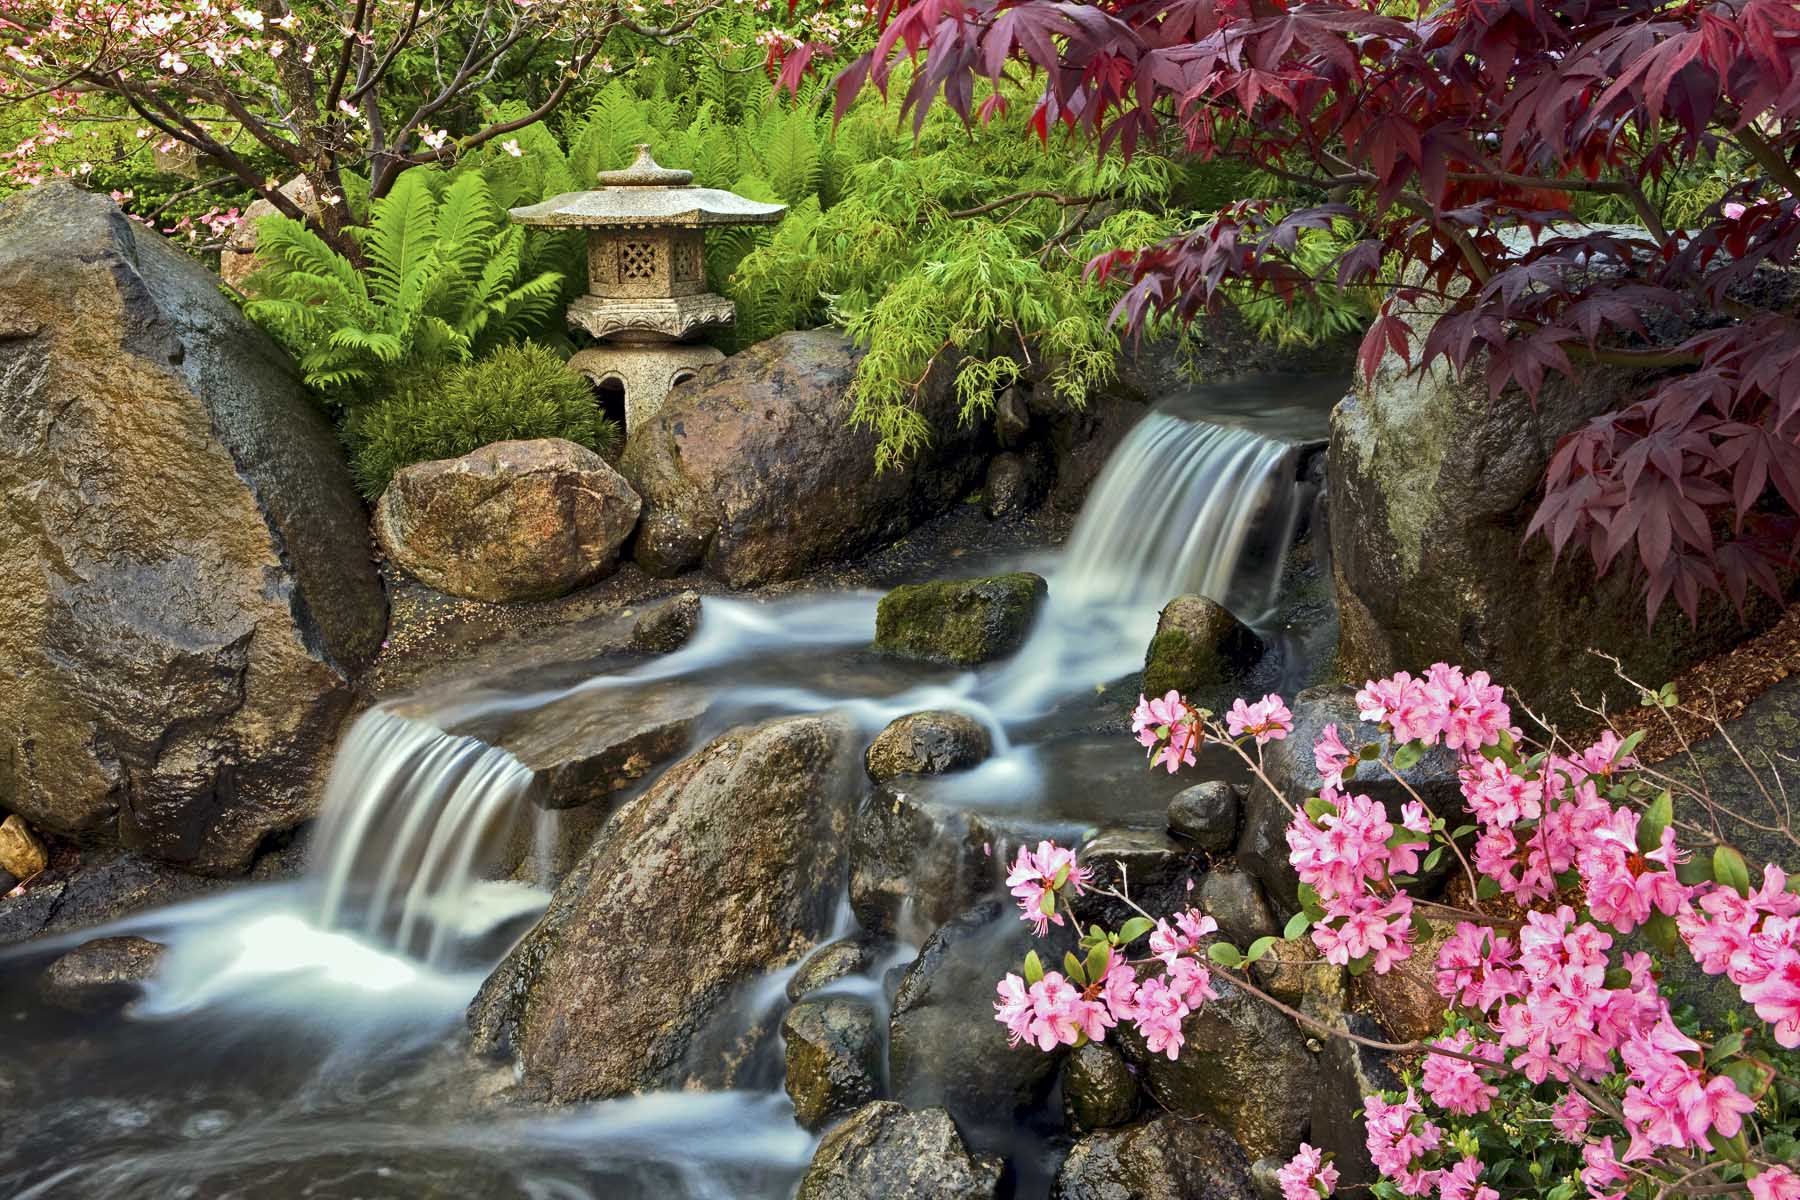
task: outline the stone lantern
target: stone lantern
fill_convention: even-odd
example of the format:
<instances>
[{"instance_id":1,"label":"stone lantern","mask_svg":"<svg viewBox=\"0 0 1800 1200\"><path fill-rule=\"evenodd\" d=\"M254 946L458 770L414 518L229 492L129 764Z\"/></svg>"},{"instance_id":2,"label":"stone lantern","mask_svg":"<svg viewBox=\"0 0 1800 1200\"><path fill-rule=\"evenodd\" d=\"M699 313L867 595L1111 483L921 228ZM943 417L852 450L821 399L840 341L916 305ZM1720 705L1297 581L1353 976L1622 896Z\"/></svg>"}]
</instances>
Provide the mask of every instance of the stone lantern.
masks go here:
<instances>
[{"instance_id":1,"label":"stone lantern","mask_svg":"<svg viewBox=\"0 0 1800 1200\"><path fill-rule=\"evenodd\" d=\"M636 161L625 170L600 172L598 189L564 194L535 205L513 209L509 216L524 225L588 229L588 293L569 305L569 324L592 335L598 344L573 356L568 365L598 385L615 384L623 389L628 432L659 410L672 387L723 356L716 348L688 341L704 326L730 324L735 317L732 301L706 290L703 252L705 230L710 227L778 222L786 206L755 202L727 191L692 186L692 172L663 168L653 160L648 145L639 145Z\"/></svg>"}]
</instances>

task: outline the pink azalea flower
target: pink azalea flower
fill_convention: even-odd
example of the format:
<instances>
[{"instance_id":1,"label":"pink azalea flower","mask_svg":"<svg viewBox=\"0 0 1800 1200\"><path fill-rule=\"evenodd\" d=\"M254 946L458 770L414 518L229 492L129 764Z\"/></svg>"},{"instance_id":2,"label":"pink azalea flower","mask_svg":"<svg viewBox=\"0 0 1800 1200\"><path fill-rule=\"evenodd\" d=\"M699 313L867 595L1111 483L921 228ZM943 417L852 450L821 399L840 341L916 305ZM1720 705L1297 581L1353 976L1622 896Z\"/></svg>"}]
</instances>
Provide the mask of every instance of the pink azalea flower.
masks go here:
<instances>
[{"instance_id":1,"label":"pink azalea flower","mask_svg":"<svg viewBox=\"0 0 1800 1200\"><path fill-rule=\"evenodd\" d=\"M1577 1092L1571 1089L1552 1107L1551 1122L1559 1136L1568 1142L1579 1145L1584 1142L1593 1110L1586 1100Z\"/></svg>"},{"instance_id":2,"label":"pink azalea flower","mask_svg":"<svg viewBox=\"0 0 1800 1200\"><path fill-rule=\"evenodd\" d=\"M1283 1200L1313 1200L1330 1196L1338 1181L1339 1173L1335 1166L1324 1161L1322 1151L1303 1142L1296 1153L1277 1173L1276 1177L1281 1189Z\"/></svg>"},{"instance_id":3,"label":"pink azalea flower","mask_svg":"<svg viewBox=\"0 0 1800 1200\"><path fill-rule=\"evenodd\" d=\"M1438 1106L1455 1115L1470 1116L1487 1111L1499 1090L1482 1078L1476 1065L1462 1058L1427 1052L1422 1069L1422 1083L1427 1093ZM1490 1061L1499 1055L1494 1048L1477 1043L1468 1031L1464 1030L1436 1044L1446 1049L1488 1057Z\"/></svg>"},{"instance_id":4,"label":"pink azalea flower","mask_svg":"<svg viewBox=\"0 0 1800 1200\"><path fill-rule=\"evenodd\" d=\"M1233 739L1250 734L1260 746L1272 741L1284 740L1293 727L1293 716L1279 695L1268 694L1255 704L1247 704L1240 696L1226 715L1227 732Z\"/></svg>"},{"instance_id":5,"label":"pink azalea flower","mask_svg":"<svg viewBox=\"0 0 1800 1200\"><path fill-rule=\"evenodd\" d=\"M1336 723L1326 725L1314 748L1314 761L1324 786L1331 788L1341 788L1343 781L1343 776L1353 757L1352 753L1342 741Z\"/></svg>"},{"instance_id":6,"label":"pink azalea flower","mask_svg":"<svg viewBox=\"0 0 1800 1200\"><path fill-rule=\"evenodd\" d=\"M1773 1166L1764 1168L1754 1177L1748 1180L1748 1188L1754 1200L1800 1200L1800 1176L1787 1166Z\"/></svg>"},{"instance_id":7,"label":"pink azalea flower","mask_svg":"<svg viewBox=\"0 0 1800 1200\"><path fill-rule=\"evenodd\" d=\"M1050 924L1064 924L1062 913L1051 903L1051 911L1045 912L1045 897L1059 885L1058 875L1064 875L1062 882L1071 886L1080 895L1092 878L1091 870L1078 866L1073 850L1057 846L1047 840L1040 842L1036 852L1022 845L1006 881L1012 895L1018 900L1022 919L1031 922L1037 935L1044 936Z\"/></svg>"}]
</instances>

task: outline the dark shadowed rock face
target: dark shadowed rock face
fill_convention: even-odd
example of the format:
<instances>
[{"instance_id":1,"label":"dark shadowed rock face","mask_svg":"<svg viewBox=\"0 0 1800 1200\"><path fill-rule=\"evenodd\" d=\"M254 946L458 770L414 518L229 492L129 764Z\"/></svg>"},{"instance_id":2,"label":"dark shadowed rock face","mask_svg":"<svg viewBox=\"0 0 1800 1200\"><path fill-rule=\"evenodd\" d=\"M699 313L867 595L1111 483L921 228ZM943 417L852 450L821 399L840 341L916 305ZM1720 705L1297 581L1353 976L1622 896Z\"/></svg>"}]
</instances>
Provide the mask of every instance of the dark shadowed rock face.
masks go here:
<instances>
[{"instance_id":1,"label":"dark shadowed rock face","mask_svg":"<svg viewBox=\"0 0 1800 1200\"><path fill-rule=\"evenodd\" d=\"M875 433L848 425L846 394L860 355L841 334L823 330L785 334L750 347L677 387L654 417L631 432L621 466L646 506L633 556L651 574L670 575L701 565L736 588L793 578L820 564L848 558L893 540L966 495L983 471L973 430L959 426L949 388L933 381L922 390L921 405L935 432L933 444L916 462L879 472L874 469Z\"/></svg>"},{"instance_id":2,"label":"dark shadowed rock face","mask_svg":"<svg viewBox=\"0 0 1800 1200\"><path fill-rule=\"evenodd\" d=\"M686 1083L731 1084L759 1030L718 1033L716 1018L729 1018L737 989L768 971L801 959L827 929L844 884L849 822L849 730L834 720L803 716L730 731L668 770L650 790L620 810L556 892L544 917L490 976L469 1009L474 1045L482 1052L509 1054L517 1065L521 1094L557 1102L594 1099ZM739 1043L722 1052L690 1057L691 1044L701 1037Z\"/></svg>"},{"instance_id":3,"label":"dark shadowed rock face","mask_svg":"<svg viewBox=\"0 0 1800 1200\"><path fill-rule=\"evenodd\" d=\"M998 1158L971 1156L949 1115L939 1107L911 1113L897 1103L882 1101L868 1104L831 1130L822 1140L799 1187L795 1200L994 1200L1003 1166Z\"/></svg>"},{"instance_id":4,"label":"dark shadowed rock face","mask_svg":"<svg viewBox=\"0 0 1800 1200\"><path fill-rule=\"evenodd\" d=\"M1139 1067L1147 1092L1170 1113L1187 1118L1204 1117L1226 1130L1251 1156L1292 1155L1305 1133L1317 1082L1318 1065L1294 1022L1266 1004L1220 980L1220 997L1187 1018L1183 1027L1185 1043L1176 1062L1149 1052L1132 1029L1119 1038L1127 1059Z\"/></svg>"},{"instance_id":5,"label":"dark shadowed rock face","mask_svg":"<svg viewBox=\"0 0 1800 1200\"><path fill-rule=\"evenodd\" d=\"M1648 377L1596 369L1577 384L1552 375L1533 404L1515 387L1490 400L1484 372L1476 368L1461 382L1440 362L1421 374L1409 373L1397 355L1389 354L1371 380L1364 382L1334 411L1328 465L1331 550L1342 619L1341 670L1356 682L1402 669L1416 673L1438 660L1484 669L1553 718L1583 720L1569 693L1577 689L1592 703L1603 691L1616 699L1623 689L1609 664L1587 653L1592 648L1621 656L1634 679L1666 680L1684 666L1725 649L1746 633L1728 604L1714 603L1696 630L1671 603L1646 634L1643 605L1631 570L1614 570L1597 580L1586 553L1571 551L1555 562L1548 541L1523 536L1538 502L1549 457L1560 438L1633 394ZM1757 617L1768 620L1777 606L1758 602ZM1430 323L1426 314L1414 326L1422 335Z\"/></svg>"},{"instance_id":6,"label":"dark shadowed rock face","mask_svg":"<svg viewBox=\"0 0 1800 1200\"><path fill-rule=\"evenodd\" d=\"M1083 1132L1125 1124L1136 1116L1140 1106L1137 1078L1114 1044L1103 1042L1088 1042L1068 1054L1064 1062L1062 1092L1065 1119L1072 1131Z\"/></svg>"},{"instance_id":7,"label":"dark shadowed rock face","mask_svg":"<svg viewBox=\"0 0 1800 1200\"><path fill-rule=\"evenodd\" d=\"M1031 572L1016 572L987 578L939 581L898 587L883 597L878 607L875 648L908 658L966 666L975 665L1010 655L1023 644L1048 594L1046 580Z\"/></svg>"},{"instance_id":8,"label":"dark shadowed rock face","mask_svg":"<svg viewBox=\"0 0 1800 1200\"><path fill-rule=\"evenodd\" d=\"M39 988L48 1002L66 1010L81 1013L98 1013L119 1008L136 999L156 970L166 947L136 935L96 939L85 943L57 959L45 972Z\"/></svg>"},{"instance_id":9,"label":"dark shadowed rock face","mask_svg":"<svg viewBox=\"0 0 1800 1200\"><path fill-rule=\"evenodd\" d=\"M1168 808L1168 826L1174 834L1194 843L1199 849L1212 853L1223 852L1231 847L1236 838L1243 806L1237 788L1223 781L1208 781L1182 790L1170 802Z\"/></svg>"},{"instance_id":10,"label":"dark shadowed rock face","mask_svg":"<svg viewBox=\"0 0 1800 1200\"><path fill-rule=\"evenodd\" d=\"M1052 1192L1053 1200L1255 1200L1248 1161L1242 1149L1216 1127L1166 1114L1139 1125L1092 1134L1075 1143L1059 1171Z\"/></svg>"},{"instance_id":11,"label":"dark shadowed rock face","mask_svg":"<svg viewBox=\"0 0 1800 1200\"><path fill-rule=\"evenodd\" d=\"M490 443L462 457L414 464L397 472L377 504L374 528L384 552L403 569L431 587L458 597L495 602L553 598L601 578L615 568L621 547L637 522L641 503L624 479L593 451L561 438Z\"/></svg>"},{"instance_id":12,"label":"dark shadowed rock face","mask_svg":"<svg viewBox=\"0 0 1800 1200\"><path fill-rule=\"evenodd\" d=\"M1026 1046L1010 1046L1005 1029L993 1020L994 983L1007 971L1016 971L1027 950L1035 949L1046 962L1058 962L1075 940L1054 926L1049 939L1037 939L1013 906L987 900L933 933L902 977L890 1023L889 1068L894 1097L910 1105L943 1104L963 1122L993 1123L1040 1102L1053 1082L1061 1055Z\"/></svg>"},{"instance_id":13,"label":"dark shadowed rock face","mask_svg":"<svg viewBox=\"0 0 1800 1200\"><path fill-rule=\"evenodd\" d=\"M282 354L219 292L219 279L100 197L57 183L16 197L0 208L0 494L0 669L11 682L0 699L0 801L44 830L89 839L112 839L159 859L214 873L243 869L261 839L310 815L316 782L352 697L348 679L378 651L386 626L386 601L369 552L366 522L335 439Z\"/></svg>"},{"instance_id":14,"label":"dark shadowed rock face","mask_svg":"<svg viewBox=\"0 0 1800 1200\"><path fill-rule=\"evenodd\" d=\"M850 903L858 921L866 931L910 934L913 920L932 928L960 914L997 883L1005 868L990 858L991 847L1000 835L980 814L923 801L904 792L905 780L878 789L857 807L851 850Z\"/></svg>"}]
</instances>

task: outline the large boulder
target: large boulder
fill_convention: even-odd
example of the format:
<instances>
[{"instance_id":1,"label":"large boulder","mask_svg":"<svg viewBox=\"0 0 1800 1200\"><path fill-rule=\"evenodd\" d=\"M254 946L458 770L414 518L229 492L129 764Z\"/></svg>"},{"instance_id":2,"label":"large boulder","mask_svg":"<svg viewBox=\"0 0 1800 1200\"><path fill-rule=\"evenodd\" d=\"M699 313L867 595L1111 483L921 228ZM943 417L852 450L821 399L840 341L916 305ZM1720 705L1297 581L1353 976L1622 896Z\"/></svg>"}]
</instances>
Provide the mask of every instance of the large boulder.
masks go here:
<instances>
[{"instance_id":1,"label":"large boulder","mask_svg":"<svg viewBox=\"0 0 1800 1200\"><path fill-rule=\"evenodd\" d=\"M829 928L844 882L849 813L849 730L834 718L796 717L727 732L669 770L644 794L622 808L556 892L545 915L491 975L470 1007L474 1048L513 1058L522 1095L558 1102L593 1099L688 1083L729 1084L748 1053L742 1045L712 1045L742 986L805 955ZM763 1029L726 1034L754 1042Z\"/></svg>"},{"instance_id":2,"label":"large boulder","mask_svg":"<svg viewBox=\"0 0 1800 1200\"><path fill-rule=\"evenodd\" d=\"M1164 1114L1135 1127L1094 1133L1076 1142L1058 1172L1051 1195L1054 1200L1255 1200L1250 1164L1241 1148L1215 1126Z\"/></svg>"},{"instance_id":3,"label":"large boulder","mask_svg":"<svg viewBox=\"0 0 1800 1200\"><path fill-rule=\"evenodd\" d=\"M1001 1160L990 1156L972 1156L948 1114L939 1107L913 1113L891 1101L876 1101L860 1109L824 1136L798 1189L795 1200L995 1200L1002 1170Z\"/></svg>"},{"instance_id":4,"label":"large boulder","mask_svg":"<svg viewBox=\"0 0 1800 1200\"><path fill-rule=\"evenodd\" d=\"M1262 640L1221 604L1205 596L1193 594L1176 597L1160 613L1156 632L1147 650L1143 678L1143 690L1147 695L1160 696L1171 690L1186 693L1238 679L1255 666L1265 650Z\"/></svg>"},{"instance_id":5,"label":"large boulder","mask_svg":"<svg viewBox=\"0 0 1800 1200\"><path fill-rule=\"evenodd\" d=\"M889 542L963 497L980 477L984 463L974 449L975 431L958 425L947 371L934 369L918 400L935 433L933 444L907 465L875 470L876 433L850 423L846 395L861 354L841 334L820 330L785 334L748 348L678 386L655 416L631 431L621 468L646 504L633 555L653 575L672 575L700 564L736 588L793 578L822 563L848 558Z\"/></svg>"},{"instance_id":6,"label":"large boulder","mask_svg":"<svg viewBox=\"0 0 1800 1200\"><path fill-rule=\"evenodd\" d=\"M468 599L505 602L557 597L606 576L616 565L621 547L634 528L642 505L630 486L598 454L563 438L491 443L459 458L413 464L396 473L376 505L375 532L384 552L401 568L437 590Z\"/></svg>"},{"instance_id":7,"label":"large boulder","mask_svg":"<svg viewBox=\"0 0 1800 1200\"><path fill-rule=\"evenodd\" d=\"M898 587L883 597L877 609L876 649L908 658L965 666L978 665L1016 652L1024 642L1048 594L1046 580L1032 572L1015 572L996 576L964 580L944 580Z\"/></svg>"},{"instance_id":8,"label":"large boulder","mask_svg":"<svg viewBox=\"0 0 1800 1200\"><path fill-rule=\"evenodd\" d=\"M351 678L377 654L386 629L386 600L369 552L366 519L334 436L283 354L220 293L218 277L101 198L57 182L0 205L0 494L0 670L10 682L0 700L0 803L51 833L118 842L157 858L210 873L242 870L263 837L310 817L325 760L352 701Z\"/></svg>"},{"instance_id":9,"label":"large boulder","mask_svg":"<svg viewBox=\"0 0 1800 1200\"><path fill-rule=\"evenodd\" d=\"M1341 608L1341 673L1352 680L1423 669L1439 659L1485 670L1550 717L1580 721L1571 693L1578 690L1591 704L1604 692L1616 699L1627 691L1611 664L1589 653L1592 648L1619 656L1633 678L1656 683L1740 640L1745 631L1728 604L1713 603L1695 628L1674 604L1666 605L1649 632L1633 571L1616 568L1598 579L1585 552L1567 552L1557 561L1547 540L1523 536L1541 496L1545 468L1558 441L1593 417L1620 405L1645 383L1644 375L1594 368L1577 384L1553 374L1534 402L1512 387L1493 400L1479 363L1460 380L1441 359L1420 373L1392 353L1334 411L1327 467L1332 564ZM1428 333L1430 314L1413 317L1418 337Z\"/></svg>"}]
</instances>

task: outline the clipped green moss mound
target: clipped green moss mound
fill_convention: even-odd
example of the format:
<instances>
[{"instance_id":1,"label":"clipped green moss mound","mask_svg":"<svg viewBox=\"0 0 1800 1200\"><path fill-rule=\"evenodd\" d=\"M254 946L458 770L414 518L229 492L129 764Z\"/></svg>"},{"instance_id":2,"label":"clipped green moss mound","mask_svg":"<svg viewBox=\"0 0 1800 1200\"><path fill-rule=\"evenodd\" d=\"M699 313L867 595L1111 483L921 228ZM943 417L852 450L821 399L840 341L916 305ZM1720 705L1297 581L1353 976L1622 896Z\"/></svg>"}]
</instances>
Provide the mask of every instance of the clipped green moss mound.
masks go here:
<instances>
[{"instance_id":1,"label":"clipped green moss mound","mask_svg":"<svg viewBox=\"0 0 1800 1200\"><path fill-rule=\"evenodd\" d=\"M915 659L961 665L976 665L1009 655L1021 646L1048 592L1046 580L1033 572L1014 573L960 581L941 581L895 588L879 604L875 645L879 650Z\"/></svg>"}]
</instances>

